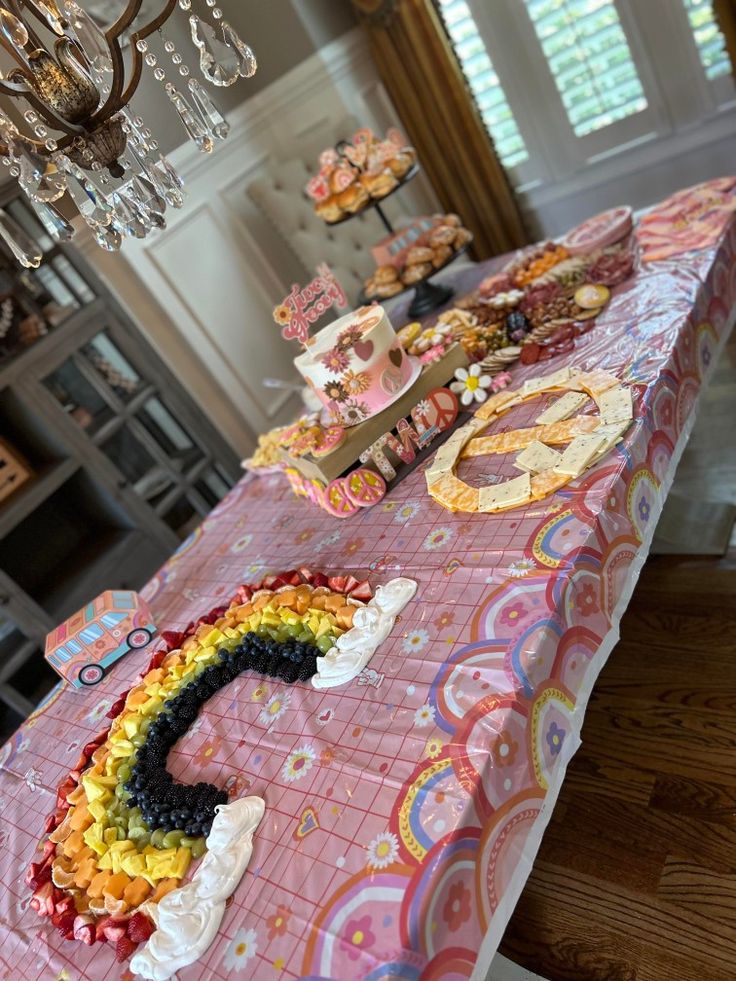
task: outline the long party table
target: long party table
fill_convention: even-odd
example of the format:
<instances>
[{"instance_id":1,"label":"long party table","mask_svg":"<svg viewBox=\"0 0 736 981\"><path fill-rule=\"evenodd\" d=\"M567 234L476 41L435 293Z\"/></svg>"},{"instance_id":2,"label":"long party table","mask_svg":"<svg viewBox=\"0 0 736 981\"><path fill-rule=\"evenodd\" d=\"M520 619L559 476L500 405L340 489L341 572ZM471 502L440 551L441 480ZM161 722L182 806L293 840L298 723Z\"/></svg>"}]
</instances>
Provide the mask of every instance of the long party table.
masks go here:
<instances>
[{"instance_id":1,"label":"long party table","mask_svg":"<svg viewBox=\"0 0 736 981\"><path fill-rule=\"evenodd\" d=\"M618 625L650 546L653 530L691 428L699 395L726 336L736 295L736 223L731 222L709 246L647 265L615 291L611 304L570 355L533 368L513 367L514 384L567 364L608 369L634 388L636 421L621 444L583 477L539 503L496 515L447 513L428 497L421 469L408 476L377 506L343 522L293 496L281 475L242 480L142 591L161 628L178 629L231 596L240 583L258 581L265 572L301 567L368 576L374 585L400 574L418 580L419 593L366 669L350 685L326 691L245 674L211 699L169 761L174 778L212 781L237 796L260 795L267 804L249 867L229 906L218 936L202 960L177 975L181 981L242 975L259 981L344 979L438 981L484 977L532 864L569 760L577 749L588 693L618 637ZM0 962L9 978L93 979L131 977L107 944L67 943L29 907L30 891L22 882L57 791L84 744L101 729L116 695L129 687L149 656L145 651L124 657L99 687L84 693L57 688L0 752ZM498 261L462 272L464 289L474 286Z\"/></svg>"}]
</instances>

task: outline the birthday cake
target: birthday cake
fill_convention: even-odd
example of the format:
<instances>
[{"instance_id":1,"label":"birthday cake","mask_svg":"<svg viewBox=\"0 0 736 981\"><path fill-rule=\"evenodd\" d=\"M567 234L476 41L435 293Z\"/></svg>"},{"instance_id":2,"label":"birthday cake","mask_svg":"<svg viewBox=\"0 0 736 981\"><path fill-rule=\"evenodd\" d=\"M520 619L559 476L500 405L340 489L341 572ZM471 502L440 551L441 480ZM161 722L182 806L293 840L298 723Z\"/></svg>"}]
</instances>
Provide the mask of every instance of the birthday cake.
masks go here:
<instances>
[{"instance_id":1,"label":"birthday cake","mask_svg":"<svg viewBox=\"0 0 736 981\"><path fill-rule=\"evenodd\" d=\"M310 340L306 351L295 358L295 365L302 376L335 420L349 426L359 423L383 410L408 389L418 375L418 364L405 353L382 306L375 305L361 308L331 323Z\"/></svg>"}]
</instances>

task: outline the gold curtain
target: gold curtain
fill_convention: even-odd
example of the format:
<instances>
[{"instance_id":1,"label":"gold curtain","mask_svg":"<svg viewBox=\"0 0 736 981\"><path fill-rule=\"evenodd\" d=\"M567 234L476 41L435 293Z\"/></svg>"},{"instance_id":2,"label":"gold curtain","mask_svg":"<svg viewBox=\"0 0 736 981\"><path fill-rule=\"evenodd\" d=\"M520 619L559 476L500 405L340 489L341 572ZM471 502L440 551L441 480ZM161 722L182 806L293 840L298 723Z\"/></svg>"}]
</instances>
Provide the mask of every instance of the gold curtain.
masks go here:
<instances>
[{"instance_id":1,"label":"gold curtain","mask_svg":"<svg viewBox=\"0 0 736 981\"><path fill-rule=\"evenodd\" d=\"M725 38L727 50L731 61L732 71L736 75L736 0L714 0L713 7L716 20Z\"/></svg>"},{"instance_id":2,"label":"gold curtain","mask_svg":"<svg viewBox=\"0 0 736 981\"><path fill-rule=\"evenodd\" d=\"M476 257L484 258L515 249L528 241L517 200L476 108L432 0L352 0L369 38L372 54L384 84L393 101L408 137L416 148L420 163L445 210L458 213L467 227L473 232Z\"/></svg>"}]
</instances>

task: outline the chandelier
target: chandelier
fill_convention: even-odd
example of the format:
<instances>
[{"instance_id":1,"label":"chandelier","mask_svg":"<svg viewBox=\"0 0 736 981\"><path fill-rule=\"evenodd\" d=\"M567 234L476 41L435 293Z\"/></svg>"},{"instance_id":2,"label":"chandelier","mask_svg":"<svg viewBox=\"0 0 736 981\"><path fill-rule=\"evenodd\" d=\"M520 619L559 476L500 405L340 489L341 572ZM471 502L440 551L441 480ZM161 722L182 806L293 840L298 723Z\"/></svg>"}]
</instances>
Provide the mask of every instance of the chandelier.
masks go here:
<instances>
[{"instance_id":1,"label":"chandelier","mask_svg":"<svg viewBox=\"0 0 736 981\"><path fill-rule=\"evenodd\" d=\"M208 92L208 86L225 87L256 73L255 54L223 17L216 0L145 0L145 7L159 10L143 16L144 0L129 0L115 22L105 28L74 0L1 0L0 5L0 44L16 64L0 77L0 125L0 158L18 183L46 231L56 241L69 241L75 232L67 216L77 211L103 249L117 251L126 237L145 238L153 229L166 227L166 209L183 207L183 180L163 154L151 130L130 104L145 71L151 71L189 138L206 154L229 134L229 125ZM0 209L0 235L22 266L37 267L42 258L37 245L9 214ZM173 14L187 17L193 54L198 62L199 78L164 32L164 26Z\"/></svg>"}]
</instances>

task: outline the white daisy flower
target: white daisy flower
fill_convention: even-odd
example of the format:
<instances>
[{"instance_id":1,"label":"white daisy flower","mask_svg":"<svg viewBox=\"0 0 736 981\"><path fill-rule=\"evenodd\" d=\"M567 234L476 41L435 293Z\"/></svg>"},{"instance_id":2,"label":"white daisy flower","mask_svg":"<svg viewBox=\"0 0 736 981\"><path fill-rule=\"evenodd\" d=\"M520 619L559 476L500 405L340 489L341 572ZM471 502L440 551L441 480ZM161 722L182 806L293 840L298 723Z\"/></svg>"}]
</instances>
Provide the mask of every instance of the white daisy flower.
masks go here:
<instances>
[{"instance_id":1,"label":"white daisy flower","mask_svg":"<svg viewBox=\"0 0 736 981\"><path fill-rule=\"evenodd\" d=\"M399 850L399 844L398 839L394 833L390 832L384 832L377 835L371 843L366 847L367 855L366 864L370 867L377 869L385 869L397 859Z\"/></svg>"},{"instance_id":2,"label":"white daisy flower","mask_svg":"<svg viewBox=\"0 0 736 981\"><path fill-rule=\"evenodd\" d=\"M428 703L416 709L414 716L414 725L418 727L425 727L430 725L434 722L435 716L435 707Z\"/></svg>"},{"instance_id":3,"label":"white daisy flower","mask_svg":"<svg viewBox=\"0 0 736 981\"><path fill-rule=\"evenodd\" d=\"M269 726L280 718L287 710L291 697L291 692L287 691L282 693L277 693L271 696L264 705L258 717L260 722Z\"/></svg>"},{"instance_id":4,"label":"white daisy flower","mask_svg":"<svg viewBox=\"0 0 736 981\"><path fill-rule=\"evenodd\" d=\"M223 959L223 965L227 971L238 973L246 969L249 961L257 954L257 933L252 929L240 929L236 933L227 949Z\"/></svg>"},{"instance_id":5,"label":"white daisy flower","mask_svg":"<svg viewBox=\"0 0 736 981\"><path fill-rule=\"evenodd\" d=\"M454 532L448 527L441 527L435 529L427 535L421 546L426 550L432 550L439 549L454 537Z\"/></svg>"},{"instance_id":6,"label":"white daisy flower","mask_svg":"<svg viewBox=\"0 0 736 981\"><path fill-rule=\"evenodd\" d=\"M419 629L409 632L403 641L402 646L405 653L409 653L418 652L424 649L429 640L429 635L427 631L423 629Z\"/></svg>"},{"instance_id":7,"label":"white daisy flower","mask_svg":"<svg viewBox=\"0 0 736 981\"><path fill-rule=\"evenodd\" d=\"M512 578L522 578L524 577L534 570L535 566L534 562L528 559L521 559L509 564L508 575Z\"/></svg>"},{"instance_id":8,"label":"white daisy flower","mask_svg":"<svg viewBox=\"0 0 736 981\"><path fill-rule=\"evenodd\" d=\"M467 369L460 367L455 372L456 381L450 384L450 390L459 395L461 403L465 406L471 405L474 401L480 403L484 402L488 396L487 390L492 384L492 376L483 374L480 364L474 363Z\"/></svg>"},{"instance_id":9,"label":"white daisy flower","mask_svg":"<svg viewBox=\"0 0 736 981\"><path fill-rule=\"evenodd\" d=\"M421 507L420 503L416 501L409 501L396 509L394 520L400 523L406 523L409 521L420 511Z\"/></svg>"},{"instance_id":10,"label":"white daisy flower","mask_svg":"<svg viewBox=\"0 0 736 981\"><path fill-rule=\"evenodd\" d=\"M294 782L300 780L308 771L312 766L316 758L316 751L309 745L305 744L289 755L282 769L281 774L282 778L287 782Z\"/></svg>"}]
</instances>

